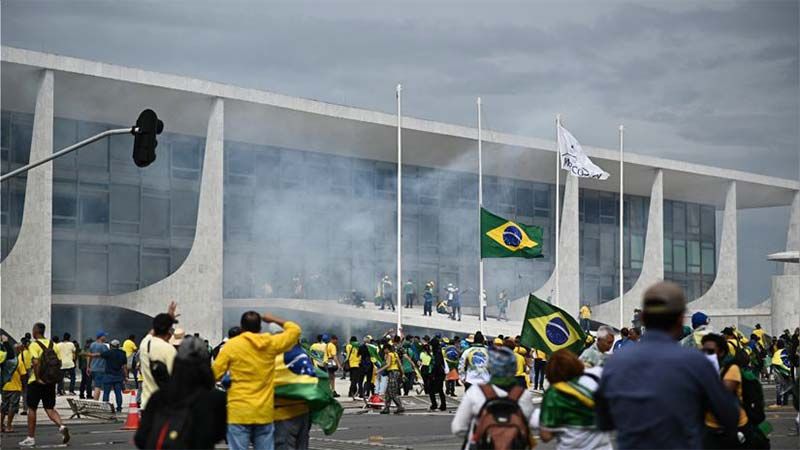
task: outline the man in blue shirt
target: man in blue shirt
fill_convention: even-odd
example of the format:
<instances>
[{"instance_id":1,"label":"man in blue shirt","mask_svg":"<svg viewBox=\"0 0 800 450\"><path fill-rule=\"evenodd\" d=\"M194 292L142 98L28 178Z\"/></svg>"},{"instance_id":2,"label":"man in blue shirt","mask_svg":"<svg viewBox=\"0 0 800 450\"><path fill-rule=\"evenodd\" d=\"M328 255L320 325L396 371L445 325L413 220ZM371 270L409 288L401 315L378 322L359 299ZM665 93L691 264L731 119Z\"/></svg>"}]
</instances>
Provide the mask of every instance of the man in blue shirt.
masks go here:
<instances>
[{"instance_id":1,"label":"man in blue shirt","mask_svg":"<svg viewBox=\"0 0 800 450\"><path fill-rule=\"evenodd\" d=\"M641 318L646 331L639 344L630 346L606 361L598 390L595 396L597 424L600 430L617 430L617 449L641 449L668 448L701 449L704 429L704 414L710 410L726 432L736 433L739 407L737 398L725 389L717 372L700 351L680 347L676 341L682 336L682 325L686 302L682 289L674 283L662 282L650 287L644 294Z\"/></svg>"},{"instance_id":2,"label":"man in blue shirt","mask_svg":"<svg viewBox=\"0 0 800 450\"><path fill-rule=\"evenodd\" d=\"M105 373L103 379L103 402L109 402L110 392L113 388L116 400L116 411L121 413L122 407L122 397L123 383L127 376L127 358L124 351L120 349L120 342L115 339L111 341L111 348L101 354L101 358L105 361Z\"/></svg>"},{"instance_id":3,"label":"man in blue shirt","mask_svg":"<svg viewBox=\"0 0 800 450\"><path fill-rule=\"evenodd\" d=\"M95 341L90 345L89 352L90 358L89 367L89 371L91 375L94 386L93 395L93 400L99 400L102 387L104 382L103 378L105 373L105 360L99 356L109 348L105 343L107 334L102 330L97 332Z\"/></svg>"}]
</instances>

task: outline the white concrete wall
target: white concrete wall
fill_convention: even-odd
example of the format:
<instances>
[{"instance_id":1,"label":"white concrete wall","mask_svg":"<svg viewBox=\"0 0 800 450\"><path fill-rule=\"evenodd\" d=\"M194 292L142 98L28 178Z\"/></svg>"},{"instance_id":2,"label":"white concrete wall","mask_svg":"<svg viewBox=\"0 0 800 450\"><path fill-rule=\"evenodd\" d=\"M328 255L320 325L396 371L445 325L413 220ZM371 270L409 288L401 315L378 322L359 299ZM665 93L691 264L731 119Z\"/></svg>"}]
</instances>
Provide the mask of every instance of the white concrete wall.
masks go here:
<instances>
[{"instance_id":1,"label":"white concrete wall","mask_svg":"<svg viewBox=\"0 0 800 450\"><path fill-rule=\"evenodd\" d=\"M566 177L560 226L559 245L559 283L560 289L558 306L570 314L577 316L580 305L580 282L579 195L579 178L568 175ZM538 298L556 304L554 289L555 283L555 270L544 285L534 293ZM513 320L521 320L524 315L527 305L528 295L510 302L509 317Z\"/></svg>"},{"instance_id":2,"label":"white concrete wall","mask_svg":"<svg viewBox=\"0 0 800 450\"><path fill-rule=\"evenodd\" d=\"M52 243L52 164L47 163L28 172L22 222L16 243L0 267L1 281L0 294L0 326L17 339L24 333L30 331L34 322L43 322L47 328L46 334L50 334L51 311ZM53 125L54 73L49 70L43 70L41 76L35 105L30 156L30 161L37 161L53 153Z\"/></svg>"},{"instance_id":3,"label":"white concrete wall","mask_svg":"<svg viewBox=\"0 0 800 450\"><path fill-rule=\"evenodd\" d=\"M784 263L784 274L772 278L771 294L772 308L772 334L779 334L785 329L793 330L800 325L800 264L792 263ZM800 192L796 192L793 200L787 236L787 251L793 251L800 250Z\"/></svg>"},{"instance_id":4,"label":"white concrete wall","mask_svg":"<svg viewBox=\"0 0 800 450\"><path fill-rule=\"evenodd\" d=\"M179 326L190 333L198 332L211 342L218 342L222 336L223 225L224 102L218 98L212 100L208 122L195 236L191 250L184 263L170 276L154 284L137 291L112 297L108 300L110 305L123 307L152 316L165 311L170 300L178 301L178 312L182 313Z\"/></svg>"},{"instance_id":5,"label":"white concrete wall","mask_svg":"<svg viewBox=\"0 0 800 450\"><path fill-rule=\"evenodd\" d=\"M659 169L654 176L651 190L646 239L643 260L643 267L637 280L629 291L625 293L622 299L623 307L622 321L620 321L620 297L593 307L593 319L608 324L614 325L621 328L630 326L634 309L640 307L642 295L648 287L657 282L663 280L664 272L663 267L664 263L663 204L663 171Z\"/></svg>"}]
</instances>

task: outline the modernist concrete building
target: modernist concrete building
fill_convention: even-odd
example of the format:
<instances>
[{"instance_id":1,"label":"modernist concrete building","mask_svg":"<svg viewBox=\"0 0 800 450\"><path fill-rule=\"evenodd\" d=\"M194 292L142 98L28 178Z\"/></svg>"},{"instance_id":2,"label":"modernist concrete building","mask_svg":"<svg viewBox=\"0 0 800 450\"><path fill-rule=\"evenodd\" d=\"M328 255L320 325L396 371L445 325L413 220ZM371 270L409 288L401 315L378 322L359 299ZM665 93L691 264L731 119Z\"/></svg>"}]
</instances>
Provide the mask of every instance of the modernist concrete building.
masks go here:
<instances>
[{"instance_id":1,"label":"modernist concrete building","mask_svg":"<svg viewBox=\"0 0 800 450\"><path fill-rule=\"evenodd\" d=\"M101 326L141 332L149 316L163 310L170 299L181 303L183 327L215 340L221 336L224 315L245 307L276 308L393 323L395 314L369 309L357 311L333 301L357 288L371 298L381 274L395 272L396 172L396 116L201 80L14 48L2 47L2 168L4 172L105 129L130 125L142 108L154 108L166 124L153 166L139 170L131 161L131 136L111 137L2 185L2 246L0 327L16 335L28 330L34 319L83 337ZM800 247L800 182L628 153L625 158L624 318L629 320L644 287L662 278L684 285L692 307L734 323L760 322L780 330L800 323L797 265L774 281L771 300L756 308L739 309L737 287L737 209L793 205L787 251ZM466 310L477 305L478 239L476 129L405 117L403 123L403 274L420 288L426 280L460 285ZM490 316L498 290L505 289L514 299L511 323L492 321L488 333L516 333L529 291L548 299L553 291L555 153L552 141L485 131L485 206L493 212L544 228L544 258L533 260L490 260L485 263ZM619 326L617 183L573 178L562 176L560 305L575 313L582 302L593 305L596 319ZM440 317L427 318L406 313L404 324L428 328L461 329L478 324L474 316L457 325ZM587 153L616 179L617 151L588 147ZM297 278L303 281L306 300L291 300Z\"/></svg>"}]
</instances>

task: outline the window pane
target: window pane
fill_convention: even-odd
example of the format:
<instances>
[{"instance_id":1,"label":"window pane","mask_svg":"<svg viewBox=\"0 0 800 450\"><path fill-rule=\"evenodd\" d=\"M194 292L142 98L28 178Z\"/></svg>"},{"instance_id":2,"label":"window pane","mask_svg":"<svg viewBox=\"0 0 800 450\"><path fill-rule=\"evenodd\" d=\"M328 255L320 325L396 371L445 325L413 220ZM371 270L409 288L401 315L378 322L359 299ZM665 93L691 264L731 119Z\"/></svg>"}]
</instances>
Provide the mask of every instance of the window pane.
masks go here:
<instances>
[{"instance_id":1,"label":"window pane","mask_svg":"<svg viewBox=\"0 0 800 450\"><path fill-rule=\"evenodd\" d=\"M195 227L198 209L199 196L199 192L180 190L174 190L171 192L172 200L172 226L179 226Z\"/></svg>"},{"instance_id":2,"label":"window pane","mask_svg":"<svg viewBox=\"0 0 800 450\"><path fill-rule=\"evenodd\" d=\"M707 275L715 273L715 252L713 246L707 245L704 244L702 250L702 272Z\"/></svg>"},{"instance_id":3,"label":"window pane","mask_svg":"<svg viewBox=\"0 0 800 450\"><path fill-rule=\"evenodd\" d=\"M139 248L137 245L111 244L109 275L112 283L128 283L133 284L138 283L139 277Z\"/></svg>"},{"instance_id":4,"label":"window pane","mask_svg":"<svg viewBox=\"0 0 800 450\"><path fill-rule=\"evenodd\" d=\"M673 271L679 273L685 273L686 269L686 245L684 240L674 239L673 254Z\"/></svg>"},{"instance_id":5,"label":"window pane","mask_svg":"<svg viewBox=\"0 0 800 450\"><path fill-rule=\"evenodd\" d=\"M110 188L111 196L111 219L115 221L134 222L139 222L140 199L140 190L138 186L118 184L112 184Z\"/></svg>"},{"instance_id":6,"label":"window pane","mask_svg":"<svg viewBox=\"0 0 800 450\"><path fill-rule=\"evenodd\" d=\"M80 218L81 226L83 227L81 231L105 231L105 226L108 222L109 216L108 193L95 191L82 191L80 194Z\"/></svg>"},{"instance_id":7,"label":"window pane","mask_svg":"<svg viewBox=\"0 0 800 450\"><path fill-rule=\"evenodd\" d=\"M52 251L52 276L54 280L74 280L76 273L76 243L72 241L53 240Z\"/></svg>"},{"instance_id":8,"label":"window pane","mask_svg":"<svg viewBox=\"0 0 800 450\"><path fill-rule=\"evenodd\" d=\"M687 233L692 234L699 234L700 230L700 212L699 205L695 204L687 204Z\"/></svg>"},{"instance_id":9,"label":"window pane","mask_svg":"<svg viewBox=\"0 0 800 450\"><path fill-rule=\"evenodd\" d=\"M149 196L144 196L142 206L142 234L149 237L160 237L164 238L168 237L169 209L169 199Z\"/></svg>"},{"instance_id":10,"label":"window pane","mask_svg":"<svg viewBox=\"0 0 800 450\"><path fill-rule=\"evenodd\" d=\"M704 236L711 237L715 236L716 231L715 216L715 211L714 207L703 206L701 210L701 234Z\"/></svg>"},{"instance_id":11,"label":"window pane","mask_svg":"<svg viewBox=\"0 0 800 450\"><path fill-rule=\"evenodd\" d=\"M78 264L77 268L78 288L79 292L90 294L104 294L108 292L107 284L107 253L94 252L78 250Z\"/></svg>"},{"instance_id":12,"label":"window pane","mask_svg":"<svg viewBox=\"0 0 800 450\"><path fill-rule=\"evenodd\" d=\"M169 256L151 255L142 255L142 265L141 276L142 280L141 287L150 285L167 277L169 273Z\"/></svg>"},{"instance_id":13,"label":"window pane","mask_svg":"<svg viewBox=\"0 0 800 450\"><path fill-rule=\"evenodd\" d=\"M700 245L698 241L688 241L688 246L687 250L689 273L700 273Z\"/></svg>"},{"instance_id":14,"label":"window pane","mask_svg":"<svg viewBox=\"0 0 800 450\"><path fill-rule=\"evenodd\" d=\"M676 202L673 202L673 233L679 235L683 235L686 230L685 204Z\"/></svg>"}]
</instances>

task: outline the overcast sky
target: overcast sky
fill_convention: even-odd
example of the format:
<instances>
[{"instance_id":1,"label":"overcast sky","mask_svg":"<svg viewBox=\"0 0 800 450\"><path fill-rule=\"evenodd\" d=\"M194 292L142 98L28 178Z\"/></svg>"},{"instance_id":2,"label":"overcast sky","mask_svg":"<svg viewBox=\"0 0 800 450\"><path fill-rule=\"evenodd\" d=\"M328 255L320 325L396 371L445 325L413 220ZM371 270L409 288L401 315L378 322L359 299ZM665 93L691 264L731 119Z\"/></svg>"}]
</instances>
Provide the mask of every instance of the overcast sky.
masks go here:
<instances>
[{"instance_id":1,"label":"overcast sky","mask_svg":"<svg viewBox=\"0 0 800 450\"><path fill-rule=\"evenodd\" d=\"M797 0L705 1L470 2L466 1L379 2L295 1L287 2L211 2L3 1L2 6L2 44L247 86L292 95L389 112L394 110L394 84L404 83L404 112L413 116L473 126L475 96L483 96L486 124L496 130L552 139L554 113L561 113L569 129L585 144L615 148L618 124L625 124L628 151L796 179L800 168L798 47L800 13ZM740 304L750 304L768 297L769 277L777 266L764 260L766 253L784 249L788 208L740 211L739 245Z\"/></svg>"}]
</instances>

